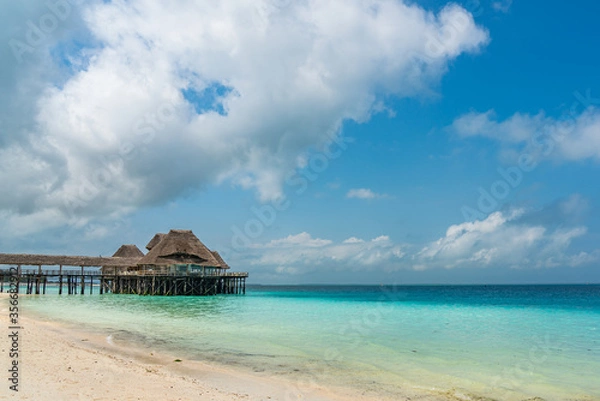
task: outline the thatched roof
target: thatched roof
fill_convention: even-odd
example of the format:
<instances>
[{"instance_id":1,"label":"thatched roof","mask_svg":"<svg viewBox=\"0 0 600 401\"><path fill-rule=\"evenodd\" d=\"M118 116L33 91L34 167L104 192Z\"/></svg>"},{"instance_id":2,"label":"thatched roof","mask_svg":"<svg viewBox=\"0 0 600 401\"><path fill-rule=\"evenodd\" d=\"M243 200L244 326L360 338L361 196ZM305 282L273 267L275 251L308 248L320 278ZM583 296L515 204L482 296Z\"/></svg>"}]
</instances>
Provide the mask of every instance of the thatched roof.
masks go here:
<instances>
[{"instance_id":1,"label":"thatched roof","mask_svg":"<svg viewBox=\"0 0 600 401\"><path fill-rule=\"evenodd\" d=\"M154 245L148 254L138 261L138 265L160 265L191 264L201 266L220 267L220 263L215 258L209 249L195 236L191 230L172 230L162 238L158 244Z\"/></svg>"},{"instance_id":2,"label":"thatched roof","mask_svg":"<svg viewBox=\"0 0 600 401\"><path fill-rule=\"evenodd\" d=\"M229 269L230 267L222 258L218 252L216 251L211 251L212 254L219 263L221 268L224 269Z\"/></svg>"},{"instance_id":3,"label":"thatched roof","mask_svg":"<svg viewBox=\"0 0 600 401\"><path fill-rule=\"evenodd\" d=\"M70 266L99 267L108 265L113 266L129 266L136 265L140 258L118 257L119 258L105 257L68 256L46 255L24 254L0 254L0 265L17 265L34 266L38 265L49 266L59 266L57 265Z\"/></svg>"},{"instance_id":4,"label":"thatched roof","mask_svg":"<svg viewBox=\"0 0 600 401\"><path fill-rule=\"evenodd\" d=\"M146 249L150 251L154 247L168 234L161 233L157 233L150 241L146 246Z\"/></svg>"},{"instance_id":5,"label":"thatched roof","mask_svg":"<svg viewBox=\"0 0 600 401\"><path fill-rule=\"evenodd\" d=\"M112 257L121 257L138 258L142 258L144 255L142 251L135 245L122 245L115 253Z\"/></svg>"}]
</instances>

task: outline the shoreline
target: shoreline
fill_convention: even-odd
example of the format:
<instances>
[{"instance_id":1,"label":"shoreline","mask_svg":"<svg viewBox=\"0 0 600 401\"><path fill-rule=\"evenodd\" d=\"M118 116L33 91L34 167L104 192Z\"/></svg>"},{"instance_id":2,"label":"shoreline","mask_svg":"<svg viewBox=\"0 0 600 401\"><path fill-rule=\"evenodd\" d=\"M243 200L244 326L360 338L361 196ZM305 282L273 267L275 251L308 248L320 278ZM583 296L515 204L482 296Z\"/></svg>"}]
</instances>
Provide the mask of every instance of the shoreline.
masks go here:
<instances>
[{"instance_id":1,"label":"shoreline","mask_svg":"<svg viewBox=\"0 0 600 401\"><path fill-rule=\"evenodd\" d=\"M20 333L19 342L19 392L9 390L10 383L4 378L0 395L9 399L32 400L79 399L84 400L174 400L207 399L218 401L241 400L280 400L284 401L303 400L328 401L354 400L361 401L383 401L405 399L417 399L427 401L455 400L462 399L452 395L444 396L422 392L416 394L409 390L401 398L375 394L368 389L357 393L356 389L325 386L308 381L279 377L271 377L266 374L248 372L241 369L194 360L162 352L149 352L142 347L124 346L114 342L108 337L55 322L46 322L34 315L19 316ZM3 332L8 330L8 293L0 295ZM2 367L10 367L9 348L9 338L2 339Z\"/></svg>"}]
</instances>

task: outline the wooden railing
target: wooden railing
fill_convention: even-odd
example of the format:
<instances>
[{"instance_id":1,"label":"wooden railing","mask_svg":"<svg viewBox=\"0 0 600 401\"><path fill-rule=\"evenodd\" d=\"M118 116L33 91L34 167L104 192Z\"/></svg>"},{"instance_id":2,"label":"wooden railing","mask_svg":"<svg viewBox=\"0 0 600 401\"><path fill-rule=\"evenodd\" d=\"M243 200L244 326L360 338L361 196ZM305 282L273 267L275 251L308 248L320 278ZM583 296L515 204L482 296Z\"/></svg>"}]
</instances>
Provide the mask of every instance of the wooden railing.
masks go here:
<instances>
[{"instance_id":1,"label":"wooden railing","mask_svg":"<svg viewBox=\"0 0 600 401\"><path fill-rule=\"evenodd\" d=\"M191 272L169 271L119 271L113 272L110 270L101 275L108 276L193 276L216 277L248 277L248 272Z\"/></svg>"},{"instance_id":2,"label":"wooden railing","mask_svg":"<svg viewBox=\"0 0 600 401\"><path fill-rule=\"evenodd\" d=\"M61 275L66 276L81 276L82 274L81 270L54 270L42 269L41 272L37 269L20 269L20 275L34 275L53 276L57 276ZM7 269L0 269L0 275L6 276L15 275L16 271L15 269L11 270ZM101 276L102 272L97 270L93 271L88 271L84 270L83 275L88 276Z\"/></svg>"},{"instance_id":3,"label":"wooden railing","mask_svg":"<svg viewBox=\"0 0 600 401\"><path fill-rule=\"evenodd\" d=\"M155 271L119 271L118 268L115 272L111 269L104 272L97 270L91 271L71 270L57 270L41 269L41 273L39 269L20 269L20 275L64 276L90 276L101 277L141 275L150 276L195 276L218 277L248 277L248 272L218 272L214 271L204 272L200 271L182 272L161 270ZM0 269L0 275L5 276L15 275L16 269Z\"/></svg>"}]
</instances>

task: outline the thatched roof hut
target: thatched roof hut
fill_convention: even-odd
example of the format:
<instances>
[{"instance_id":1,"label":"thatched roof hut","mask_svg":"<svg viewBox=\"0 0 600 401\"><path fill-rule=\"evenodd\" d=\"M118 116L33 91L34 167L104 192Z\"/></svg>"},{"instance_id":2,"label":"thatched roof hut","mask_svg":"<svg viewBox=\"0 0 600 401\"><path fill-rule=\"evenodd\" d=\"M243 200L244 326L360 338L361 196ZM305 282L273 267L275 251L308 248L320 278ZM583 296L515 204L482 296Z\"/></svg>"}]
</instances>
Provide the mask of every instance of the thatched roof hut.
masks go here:
<instances>
[{"instance_id":1,"label":"thatched roof hut","mask_svg":"<svg viewBox=\"0 0 600 401\"><path fill-rule=\"evenodd\" d=\"M212 254L219 263L220 264L220 268L225 269L229 269L230 267L222 258L218 252L216 251L211 251Z\"/></svg>"},{"instance_id":2,"label":"thatched roof hut","mask_svg":"<svg viewBox=\"0 0 600 401\"><path fill-rule=\"evenodd\" d=\"M159 243L167 234L161 233L157 233L150 241L146 246L146 249L149 251Z\"/></svg>"},{"instance_id":3,"label":"thatched roof hut","mask_svg":"<svg viewBox=\"0 0 600 401\"><path fill-rule=\"evenodd\" d=\"M214 256L208 248L195 236L191 230L170 230L157 244L153 245L149 253L142 258L137 265L155 265L159 266L178 265L186 264L191 265L220 268L221 264Z\"/></svg>"},{"instance_id":4,"label":"thatched roof hut","mask_svg":"<svg viewBox=\"0 0 600 401\"><path fill-rule=\"evenodd\" d=\"M115 257L142 258L144 255L142 251L135 245L123 245L115 252L116 253L112 256Z\"/></svg>"},{"instance_id":5,"label":"thatched roof hut","mask_svg":"<svg viewBox=\"0 0 600 401\"><path fill-rule=\"evenodd\" d=\"M128 245L122 245L114 254L111 262L103 266L102 267L102 271L105 273L109 273L112 268L112 273L116 274L118 266L120 271L126 271L136 267L138 262L144 255L142 251L135 245L130 244ZM115 260L127 260L132 261L125 265L118 265L114 263Z\"/></svg>"}]
</instances>

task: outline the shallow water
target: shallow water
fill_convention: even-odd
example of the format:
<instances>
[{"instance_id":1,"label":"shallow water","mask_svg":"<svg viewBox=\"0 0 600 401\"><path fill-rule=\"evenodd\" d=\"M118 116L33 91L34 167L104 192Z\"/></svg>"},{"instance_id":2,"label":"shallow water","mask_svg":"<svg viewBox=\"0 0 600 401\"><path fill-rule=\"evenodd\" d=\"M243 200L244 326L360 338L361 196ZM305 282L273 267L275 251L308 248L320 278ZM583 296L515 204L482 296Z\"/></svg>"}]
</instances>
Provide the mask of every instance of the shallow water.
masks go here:
<instances>
[{"instance_id":1,"label":"shallow water","mask_svg":"<svg viewBox=\"0 0 600 401\"><path fill-rule=\"evenodd\" d=\"M261 372L295 378L298 384L295 391L309 393L311 382L349 386L371 391L393 393L406 386L447 391L502 400L519 400L538 396L547 400L600 399L600 286L482 286L324 287L251 287L245 296L185 297L145 297L126 295L45 295L20 298L23 313L41 314L48 319L75 324L108 335L116 342L133 343L144 348L167 351L186 359L207 360Z\"/></svg>"}]
</instances>

